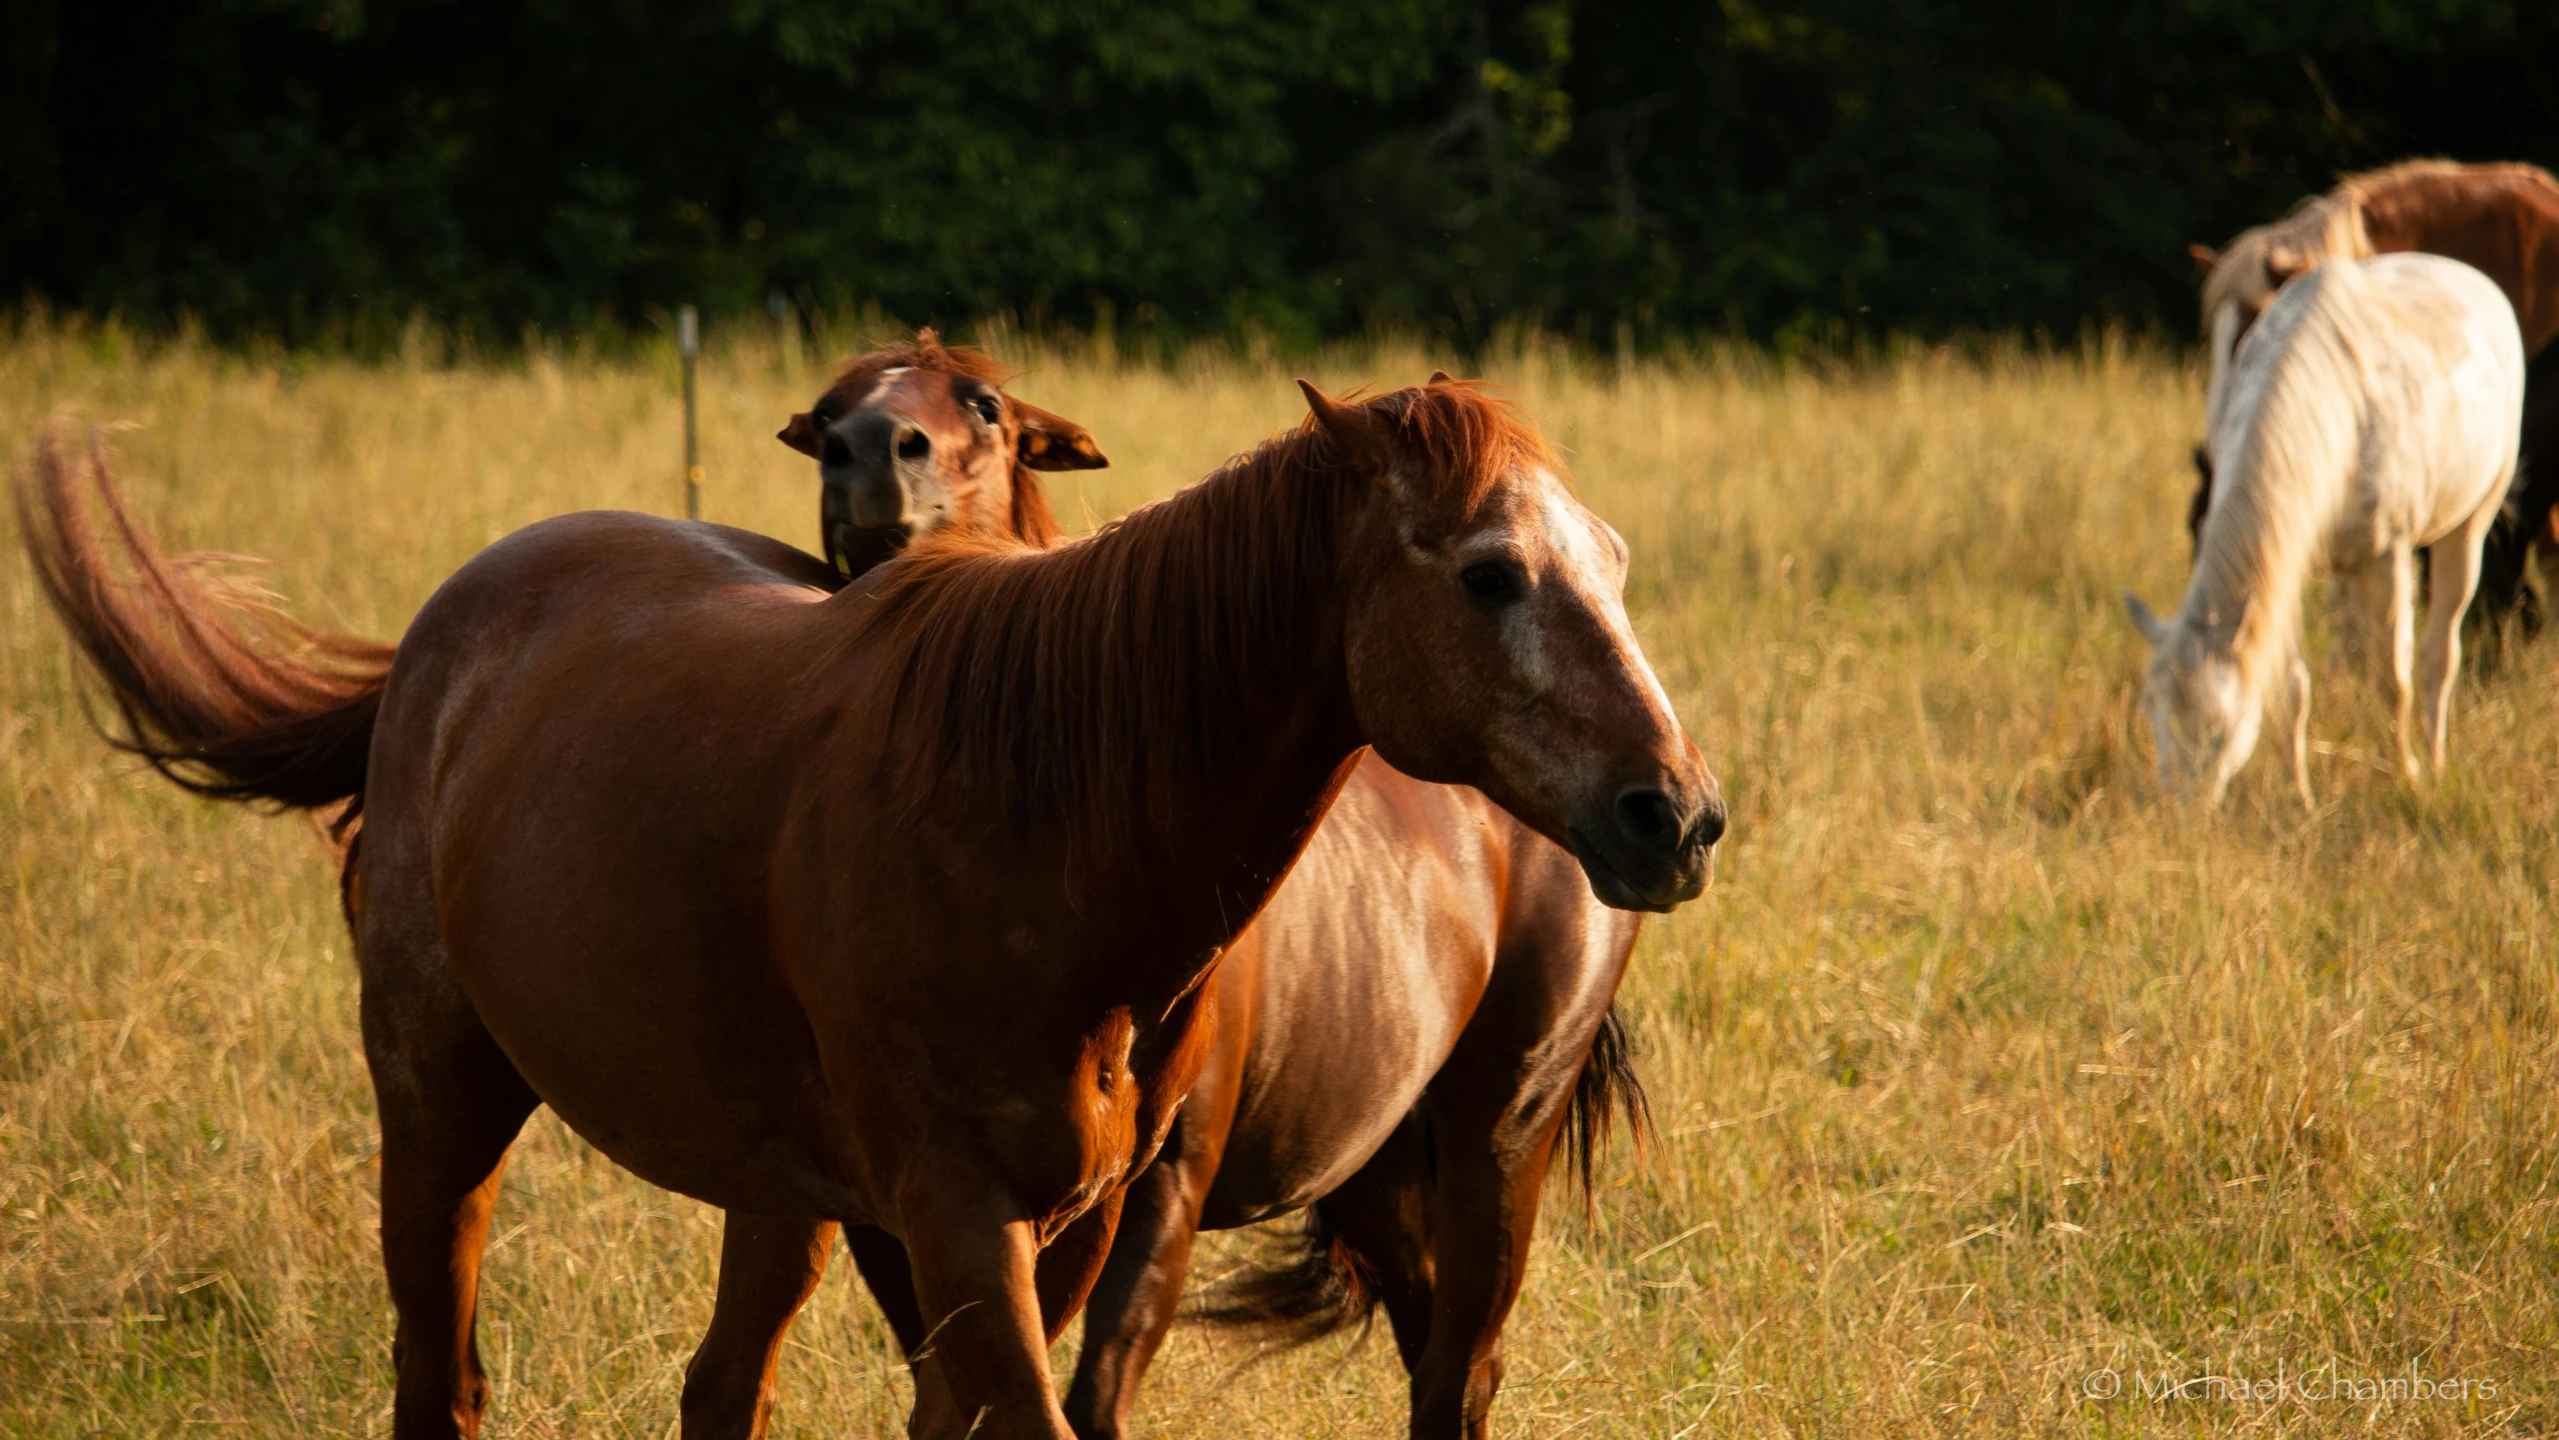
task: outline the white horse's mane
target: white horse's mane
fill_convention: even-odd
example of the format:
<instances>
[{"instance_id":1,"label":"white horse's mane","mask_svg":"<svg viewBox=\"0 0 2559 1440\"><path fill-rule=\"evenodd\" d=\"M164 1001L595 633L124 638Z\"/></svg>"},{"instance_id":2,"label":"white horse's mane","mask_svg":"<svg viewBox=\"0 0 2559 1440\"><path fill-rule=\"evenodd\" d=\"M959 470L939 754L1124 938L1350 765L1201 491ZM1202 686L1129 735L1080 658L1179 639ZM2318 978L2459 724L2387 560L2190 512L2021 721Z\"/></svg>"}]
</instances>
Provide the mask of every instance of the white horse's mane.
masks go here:
<instances>
[{"instance_id":1,"label":"white horse's mane","mask_svg":"<svg viewBox=\"0 0 2559 1440\"><path fill-rule=\"evenodd\" d=\"M2356 264L2324 266L2301 279L2247 336L2232 366L2229 397L2210 440L2218 460L2215 492L2177 623L2202 631L2235 625L2231 655L2252 695L2295 658L2300 647L2301 594L2351 475L2367 398L2363 359L2373 343L2368 280Z\"/></svg>"}]
</instances>

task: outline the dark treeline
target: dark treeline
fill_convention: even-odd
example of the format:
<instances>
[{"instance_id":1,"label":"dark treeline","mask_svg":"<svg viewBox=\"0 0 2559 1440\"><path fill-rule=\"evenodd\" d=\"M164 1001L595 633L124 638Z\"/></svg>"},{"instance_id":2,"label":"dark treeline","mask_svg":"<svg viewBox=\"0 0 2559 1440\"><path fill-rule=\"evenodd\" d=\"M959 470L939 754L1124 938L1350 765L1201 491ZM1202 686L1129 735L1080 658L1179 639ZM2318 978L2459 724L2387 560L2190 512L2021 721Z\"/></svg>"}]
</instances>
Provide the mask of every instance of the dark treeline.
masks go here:
<instances>
[{"instance_id":1,"label":"dark treeline","mask_svg":"<svg viewBox=\"0 0 2559 1440\"><path fill-rule=\"evenodd\" d=\"M416 313L502 339L524 328L626 327L681 299L727 314L760 311L774 293L821 310L870 303L907 322L1014 312L1027 323L1191 333L1258 325L1285 343L1370 327L1431 327L1464 345L1507 323L1534 323L1593 339L1738 332L1762 339L1978 329L2191 326L2190 240L2217 241L2351 170L2414 154L2559 161L2559 6L2538 0L1777 0L1468 3L1464 0L590 0L8 0L0 71L0 281L12 299L298 341L394 327Z\"/></svg>"}]
</instances>

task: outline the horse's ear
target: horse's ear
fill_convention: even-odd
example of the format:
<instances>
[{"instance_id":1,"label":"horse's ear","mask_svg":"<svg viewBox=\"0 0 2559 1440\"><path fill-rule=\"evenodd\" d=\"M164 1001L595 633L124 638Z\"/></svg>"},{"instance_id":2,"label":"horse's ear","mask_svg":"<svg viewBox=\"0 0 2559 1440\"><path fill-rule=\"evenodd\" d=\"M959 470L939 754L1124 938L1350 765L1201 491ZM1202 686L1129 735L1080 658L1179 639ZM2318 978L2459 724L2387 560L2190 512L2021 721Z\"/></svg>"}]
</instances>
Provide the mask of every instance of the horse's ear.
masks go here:
<instances>
[{"instance_id":1,"label":"horse's ear","mask_svg":"<svg viewBox=\"0 0 2559 1440\"><path fill-rule=\"evenodd\" d=\"M2195 242L2187 247L2187 252L2201 272L2209 273L2219 262L2221 256L2212 247Z\"/></svg>"},{"instance_id":2,"label":"horse's ear","mask_svg":"<svg viewBox=\"0 0 2559 1440\"><path fill-rule=\"evenodd\" d=\"M1041 408L1008 396L1005 401L1018 423L1017 456L1021 464L1031 469L1056 471L1107 467L1109 462L1088 430L1076 423Z\"/></svg>"},{"instance_id":3,"label":"horse's ear","mask_svg":"<svg viewBox=\"0 0 2559 1440\"><path fill-rule=\"evenodd\" d=\"M778 433L776 438L786 445L812 458L819 458L821 454L821 426L812 412L794 414L784 429Z\"/></svg>"},{"instance_id":4,"label":"horse's ear","mask_svg":"<svg viewBox=\"0 0 2559 1440\"><path fill-rule=\"evenodd\" d=\"M2158 647L2166 638L2169 628L2138 595L2126 590L2122 596L2131 622L2153 648Z\"/></svg>"},{"instance_id":5,"label":"horse's ear","mask_svg":"<svg viewBox=\"0 0 2559 1440\"><path fill-rule=\"evenodd\" d=\"M1430 385L1437 385L1453 383L1454 377L1444 370L1434 369L1425 384Z\"/></svg>"},{"instance_id":6,"label":"horse's ear","mask_svg":"<svg viewBox=\"0 0 2559 1440\"><path fill-rule=\"evenodd\" d=\"M1341 447L1354 466L1382 480L1388 477L1393 469L1386 431L1377 417L1364 405L1342 405L1302 377L1298 382L1318 428Z\"/></svg>"}]
</instances>

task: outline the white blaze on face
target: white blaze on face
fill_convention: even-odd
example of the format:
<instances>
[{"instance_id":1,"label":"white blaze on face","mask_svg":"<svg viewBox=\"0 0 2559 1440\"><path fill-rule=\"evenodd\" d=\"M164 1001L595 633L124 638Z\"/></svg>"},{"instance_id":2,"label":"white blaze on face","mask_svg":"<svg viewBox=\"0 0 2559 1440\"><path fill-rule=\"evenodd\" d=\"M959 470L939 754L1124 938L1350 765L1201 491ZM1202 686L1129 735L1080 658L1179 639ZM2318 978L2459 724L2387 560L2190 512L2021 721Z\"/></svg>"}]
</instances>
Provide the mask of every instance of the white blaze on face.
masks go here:
<instances>
[{"instance_id":1,"label":"white blaze on face","mask_svg":"<svg viewBox=\"0 0 2559 1440\"><path fill-rule=\"evenodd\" d=\"M1639 677L1656 719L1665 729L1677 730L1672 704L1635 639L1623 605L1623 545L1601 521L1572 498L1557 477L1541 468L1532 476L1539 492L1539 511L1554 563L1548 582L1566 585L1577 602L1596 616L1627 668Z\"/></svg>"}]
</instances>

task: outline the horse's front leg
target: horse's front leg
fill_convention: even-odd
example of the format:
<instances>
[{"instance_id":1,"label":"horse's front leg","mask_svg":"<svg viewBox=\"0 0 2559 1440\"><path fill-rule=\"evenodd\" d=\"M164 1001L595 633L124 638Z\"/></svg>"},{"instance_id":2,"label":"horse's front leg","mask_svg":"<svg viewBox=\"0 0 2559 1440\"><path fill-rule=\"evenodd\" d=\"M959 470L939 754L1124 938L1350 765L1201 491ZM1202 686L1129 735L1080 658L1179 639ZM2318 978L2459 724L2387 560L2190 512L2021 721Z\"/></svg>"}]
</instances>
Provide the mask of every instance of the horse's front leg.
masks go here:
<instances>
[{"instance_id":1,"label":"horse's front leg","mask_svg":"<svg viewBox=\"0 0 2559 1440\"><path fill-rule=\"evenodd\" d=\"M1034 1284L1040 1298L1045 1338L1053 1345L1077 1312L1099 1276L1111 1248L1123 1194L1114 1194L1079 1218L1039 1253ZM912 1264L905 1246L892 1234L876 1227L854 1226L846 1230L847 1241L862 1276L912 1366L925 1346L927 1335ZM928 1391L918 1373L918 1404Z\"/></svg>"},{"instance_id":2,"label":"horse's front leg","mask_svg":"<svg viewBox=\"0 0 2559 1440\"><path fill-rule=\"evenodd\" d=\"M2307 809L2315 812L2317 804L2309 772L2310 733L2309 726L2313 679L2306 663L2295 655L2281 681L2284 706L2283 722L2288 741L2286 758L2297 794Z\"/></svg>"},{"instance_id":3,"label":"horse's front leg","mask_svg":"<svg viewBox=\"0 0 2559 1440\"><path fill-rule=\"evenodd\" d=\"M710 1328L687 1370L681 1401L683 1440L753 1440L763 1434L774 1402L774 1371L784 1336L793 1318L823 1278L838 1226L830 1221L729 1212L725 1219L717 1298Z\"/></svg>"},{"instance_id":4,"label":"horse's front leg","mask_svg":"<svg viewBox=\"0 0 2559 1440\"><path fill-rule=\"evenodd\" d=\"M922 1186L902 1209L909 1218L903 1226L918 1314L924 1325L924 1342L915 1359L916 1406L909 1429L916 1440L1073 1440L1050 1381L1046 1356L1049 1334L1042 1315L1042 1257L1034 1223L994 1191ZM1086 1233L1084 1274L1051 1281L1059 1299L1081 1300L1109 1244L1107 1217Z\"/></svg>"}]
</instances>

